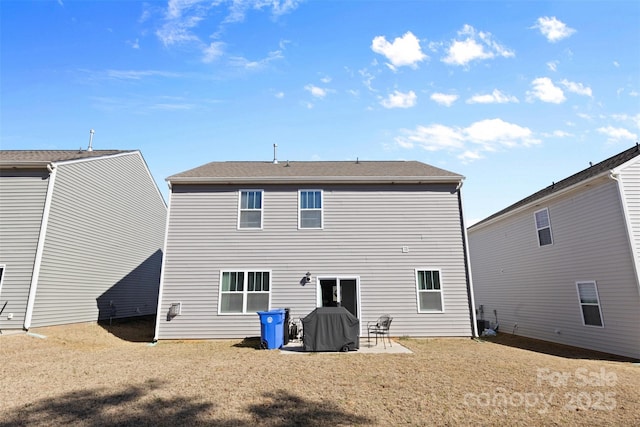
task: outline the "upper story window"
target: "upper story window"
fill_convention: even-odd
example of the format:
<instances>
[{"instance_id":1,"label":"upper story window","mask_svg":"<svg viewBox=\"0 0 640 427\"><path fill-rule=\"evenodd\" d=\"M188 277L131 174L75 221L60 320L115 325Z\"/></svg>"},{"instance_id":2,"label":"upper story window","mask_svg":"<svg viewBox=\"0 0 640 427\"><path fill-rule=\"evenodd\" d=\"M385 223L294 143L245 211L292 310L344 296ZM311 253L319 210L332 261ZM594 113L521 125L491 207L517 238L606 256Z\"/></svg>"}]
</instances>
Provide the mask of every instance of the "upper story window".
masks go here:
<instances>
[{"instance_id":1,"label":"upper story window","mask_svg":"<svg viewBox=\"0 0 640 427\"><path fill-rule=\"evenodd\" d=\"M263 190L240 190L238 229L262 229L263 213Z\"/></svg>"},{"instance_id":2,"label":"upper story window","mask_svg":"<svg viewBox=\"0 0 640 427\"><path fill-rule=\"evenodd\" d=\"M299 190L299 228L304 228L319 229L323 228L323 192L320 190Z\"/></svg>"},{"instance_id":3,"label":"upper story window","mask_svg":"<svg viewBox=\"0 0 640 427\"><path fill-rule=\"evenodd\" d=\"M418 307L418 312L443 312L443 302L440 270L426 270L418 269L416 272Z\"/></svg>"},{"instance_id":4,"label":"upper story window","mask_svg":"<svg viewBox=\"0 0 640 427\"><path fill-rule=\"evenodd\" d=\"M579 300L581 307L584 326L594 326L603 327L602 315L599 300L596 283L595 281L587 281L585 282L577 282L576 284L578 292Z\"/></svg>"},{"instance_id":5,"label":"upper story window","mask_svg":"<svg viewBox=\"0 0 640 427\"><path fill-rule=\"evenodd\" d=\"M550 222L549 212L547 208L543 209L535 212L535 221L538 237L539 246L549 245L553 244L553 240L551 231Z\"/></svg>"}]
</instances>

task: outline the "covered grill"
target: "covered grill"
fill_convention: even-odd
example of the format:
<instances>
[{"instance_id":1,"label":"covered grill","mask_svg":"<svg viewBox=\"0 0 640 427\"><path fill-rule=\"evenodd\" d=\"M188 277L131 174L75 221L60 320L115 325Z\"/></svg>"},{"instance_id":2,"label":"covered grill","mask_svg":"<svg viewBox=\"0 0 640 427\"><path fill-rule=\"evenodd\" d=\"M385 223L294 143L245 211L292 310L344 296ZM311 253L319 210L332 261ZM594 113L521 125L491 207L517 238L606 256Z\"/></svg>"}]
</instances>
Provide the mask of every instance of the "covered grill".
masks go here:
<instances>
[{"instance_id":1,"label":"covered grill","mask_svg":"<svg viewBox=\"0 0 640 427\"><path fill-rule=\"evenodd\" d=\"M359 319L343 307L318 307L302 320L304 334L303 338L304 351L352 351L359 348Z\"/></svg>"}]
</instances>

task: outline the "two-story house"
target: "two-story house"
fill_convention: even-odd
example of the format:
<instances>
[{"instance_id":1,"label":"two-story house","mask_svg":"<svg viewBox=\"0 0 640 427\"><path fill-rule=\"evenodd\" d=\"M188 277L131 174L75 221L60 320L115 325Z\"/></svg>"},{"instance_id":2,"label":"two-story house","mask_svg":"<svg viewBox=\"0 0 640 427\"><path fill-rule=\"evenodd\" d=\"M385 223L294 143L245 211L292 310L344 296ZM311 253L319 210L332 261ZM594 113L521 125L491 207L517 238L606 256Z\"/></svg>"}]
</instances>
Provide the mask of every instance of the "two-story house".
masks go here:
<instances>
[{"instance_id":1,"label":"two-story house","mask_svg":"<svg viewBox=\"0 0 640 427\"><path fill-rule=\"evenodd\" d=\"M136 150L1 150L0 155L0 329L18 329L155 314L159 284L167 206L140 152Z\"/></svg>"},{"instance_id":2,"label":"two-story house","mask_svg":"<svg viewBox=\"0 0 640 427\"><path fill-rule=\"evenodd\" d=\"M275 162L213 162L167 178L171 191L155 339L196 338L237 338L260 335L258 311L289 307L292 318L303 317L317 307L341 305L358 317L362 325L386 313L393 315L392 336L473 336L474 325L460 188L464 179L460 175L415 161L351 161Z\"/></svg>"},{"instance_id":3,"label":"two-story house","mask_svg":"<svg viewBox=\"0 0 640 427\"><path fill-rule=\"evenodd\" d=\"M555 183L469 227L469 243L477 308L491 321L497 313L501 331L538 339L640 359L640 149L637 145Z\"/></svg>"}]
</instances>

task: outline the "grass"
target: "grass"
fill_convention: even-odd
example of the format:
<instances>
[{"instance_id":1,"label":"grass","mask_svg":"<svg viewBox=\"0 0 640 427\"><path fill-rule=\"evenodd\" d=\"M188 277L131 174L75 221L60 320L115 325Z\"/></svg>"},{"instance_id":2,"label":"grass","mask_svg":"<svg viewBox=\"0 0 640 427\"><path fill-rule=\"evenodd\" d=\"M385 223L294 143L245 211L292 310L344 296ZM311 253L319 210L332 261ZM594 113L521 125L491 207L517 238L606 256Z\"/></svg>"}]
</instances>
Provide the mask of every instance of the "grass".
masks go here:
<instances>
[{"instance_id":1,"label":"grass","mask_svg":"<svg viewBox=\"0 0 640 427\"><path fill-rule=\"evenodd\" d=\"M161 341L155 346L148 345L153 332L153 319L143 319L132 322L115 322L111 325L81 324L33 330L46 339L26 335L0 336L0 427L72 424L80 426L130 426L193 425L214 426L441 425L640 425L640 367L621 358L501 334L491 340L451 339L414 339L402 337L401 343L414 354L365 354L331 355L323 353L284 355L277 351L257 350L253 340Z\"/></svg>"}]
</instances>

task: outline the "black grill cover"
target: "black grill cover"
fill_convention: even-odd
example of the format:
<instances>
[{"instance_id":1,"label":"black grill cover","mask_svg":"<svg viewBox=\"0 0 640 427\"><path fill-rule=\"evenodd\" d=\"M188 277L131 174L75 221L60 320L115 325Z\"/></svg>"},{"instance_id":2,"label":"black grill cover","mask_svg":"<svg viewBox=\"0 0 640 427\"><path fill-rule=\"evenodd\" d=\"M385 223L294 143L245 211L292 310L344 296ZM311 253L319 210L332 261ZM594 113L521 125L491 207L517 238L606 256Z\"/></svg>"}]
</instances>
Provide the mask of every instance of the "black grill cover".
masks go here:
<instances>
[{"instance_id":1,"label":"black grill cover","mask_svg":"<svg viewBox=\"0 0 640 427\"><path fill-rule=\"evenodd\" d=\"M359 348L359 319L343 307L319 307L302 319L303 329L303 345L305 351L338 351L355 350Z\"/></svg>"}]
</instances>

